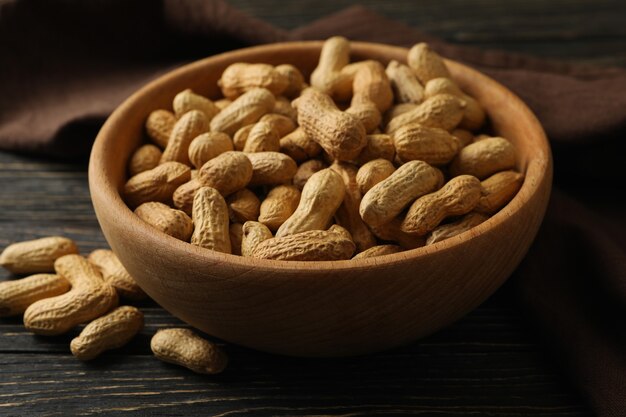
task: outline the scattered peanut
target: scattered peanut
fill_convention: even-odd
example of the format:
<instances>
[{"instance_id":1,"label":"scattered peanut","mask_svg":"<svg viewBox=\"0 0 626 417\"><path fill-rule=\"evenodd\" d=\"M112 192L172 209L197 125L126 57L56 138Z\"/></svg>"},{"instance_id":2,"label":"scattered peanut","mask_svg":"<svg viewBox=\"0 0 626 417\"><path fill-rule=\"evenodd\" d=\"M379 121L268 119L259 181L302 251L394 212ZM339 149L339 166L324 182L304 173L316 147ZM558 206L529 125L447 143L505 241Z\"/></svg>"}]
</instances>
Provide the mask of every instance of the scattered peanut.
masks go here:
<instances>
[{"instance_id":1,"label":"scattered peanut","mask_svg":"<svg viewBox=\"0 0 626 417\"><path fill-rule=\"evenodd\" d=\"M143 315L137 308L130 306L122 306L101 317L96 319L88 324L82 331L79 336L73 339L70 344L70 348L73 355L79 359L85 361L92 360L107 350L119 348L128 343L143 327L144 322Z\"/></svg>"},{"instance_id":2,"label":"scattered peanut","mask_svg":"<svg viewBox=\"0 0 626 417\"><path fill-rule=\"evenodd\" d=\"M56 335L63 334L79 324L89 321L100 316L116 306L118 302L118 297L115 289L110 285L104 282L96 267L86 259L78 255L71 254L60 257L55 261L54 266L57 274L66 279L71 285L71 290L61 295L36 301L27 308L24 314L24 324L27 329L35 333L43 335Z\"/></svg>"},{"instance_id":3,"label":"scattered peanut","mask_svg":"<svg viewBox=\"0 0 626 417\"><path fill-rule=\"evenodd\" d=\"M99 249L90 253L88 260L95 265L101 274L105 282L114 287L120 296L133 300L140 300L146 298L146 295L136 282L121 263L116 255L111 250Z\"/></svg>"},{"instance_id":4,"label":"scattered peanut","mask_svg":"<svg viewBox=\"0 0 626 417\"><path fill-rule=\"evenodd\" d=\"M29 274L43 272L50 272L54 271L54 264L57 259L65 255L78 253L78 249L75 243L70 239L58 236L52 236L33 240L15 243L7 246L0 255L0 265L15 274Z\"/></svg>"},{"instance_id":5,"label":"scattered peanut","mask_svg":"<svg viewBox=\"0 0 626 417\"><path fill-rule=\"evenodd\" d=\"M252 175L250 182L250 186L265 185L276 185L288 183L295 176L297 169L297 165L293 159L286 155L278 152L256 152L247 155L252 167Z\"/></svg>"},{"instance_id":6,"label":"scattered peanut","mask_svg":"<svg viewBox=\"0 0 626 417\"><path fill-rule=\"evenodd\" d=\"M182 366L187 368L197 373L208 374L214 374L222 372L226 368L228 361L227 356L214 344L200 337L190 329L176 328L158 330L151 340L151 349L156 357L162 361Z\"/></svg>"},{"instance_id":7,"label":"scattered peanut","mask_svg":"<svg viewBox=\"0 0 626 417\"><path fill-rule=\"evenodd\" d=\"M247 257L253 256L253 252L258 244L273 237L272 233L269 228L260 222L252 221L247 221L242 228L242 233L241 252L242 256Z\"/></svg>"},{"instance_id":8,"label":"scattered peanut","mask_svg":"<svg viewBox=\"0 0 626 417\"><path fill-rule=\"evenodd\" d=\"M66 293L70 288L69 282L59 275L53 274L36 274L25 278L0 282L0 317L12 316L22 314L32 304L37 301Z\"/></svg>"}]
</instances>

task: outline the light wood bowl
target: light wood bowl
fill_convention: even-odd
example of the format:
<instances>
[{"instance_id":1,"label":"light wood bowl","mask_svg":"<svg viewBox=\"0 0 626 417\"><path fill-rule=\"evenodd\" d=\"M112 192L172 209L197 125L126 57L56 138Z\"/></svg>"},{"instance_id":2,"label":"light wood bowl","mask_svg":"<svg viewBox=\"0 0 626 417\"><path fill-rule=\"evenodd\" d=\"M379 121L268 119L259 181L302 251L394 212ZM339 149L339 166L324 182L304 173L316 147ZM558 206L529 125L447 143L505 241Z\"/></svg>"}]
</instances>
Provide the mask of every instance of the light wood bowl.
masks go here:
<instances>
[{"instance_id":1,"label":"light wood bowl","mask_svg":"<svg viewBox=\"0 0 626 417\"><path fill-rule=\"evenodd\" d=\"M353 261L301 262L259 260L219 253L191 245L159 232L135 216L119 195L126 180L127 161L142 139L145 119L152 110L170 107L174 95L187 87L213 98L220 97L216 83L225 67L234 62L290 63L301 69L308 76L317 63L322 43L316 41L275 44L244 49L210 57L175 70L146 85L117 108L101 129L92 150L89 171L90 190L97 217L108 242L123 264L146 292L170 313L201 330L227 341L264 351L297 356L341 356L369 353L405 344L432 333L460 318L481 303L503 283L523 258L535 236L544 215L551 187L552 167L550 148L542 128L533 114L515 95L485 75L453 61L446 61L453 76L463 89L480 101L488 113L494 132L512 141L518 152L518 169L527 175L522 188L510 203L486 222L462 234L434 245L390 255ZM352 42L352 60L376 59L386 63L392 59L405 62L407 49L379 44Z\"/></svg>"}]
</instances>

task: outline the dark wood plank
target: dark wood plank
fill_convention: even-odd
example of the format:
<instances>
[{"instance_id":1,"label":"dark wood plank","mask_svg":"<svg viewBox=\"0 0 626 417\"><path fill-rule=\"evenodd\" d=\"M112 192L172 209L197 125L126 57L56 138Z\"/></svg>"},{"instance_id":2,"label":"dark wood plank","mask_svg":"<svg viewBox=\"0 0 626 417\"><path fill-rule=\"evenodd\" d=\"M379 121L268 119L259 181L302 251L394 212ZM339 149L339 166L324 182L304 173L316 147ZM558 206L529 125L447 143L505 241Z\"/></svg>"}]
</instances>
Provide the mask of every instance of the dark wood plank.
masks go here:
<instances>
[{"instance_id":1,"label":"dark wood plank","mask_svg":"<svg viewBox=\"0 0 626 417\"><path fill-rule=\"evenodd\" d=\"M288 29L300 26L347 7L358 4L451 42L528 53L578 62L626 66L626 3L620 0L602 0L590 2L585 0L529 1L518 0L502 2L490 0L476 0L469 2L462 0L427 1L401 0L388 1L366 0L344 0L324 1L309 0L294 2L285 2L278 0L226 0L231 4L253 15Z\"/></svg>"}]
</instances>

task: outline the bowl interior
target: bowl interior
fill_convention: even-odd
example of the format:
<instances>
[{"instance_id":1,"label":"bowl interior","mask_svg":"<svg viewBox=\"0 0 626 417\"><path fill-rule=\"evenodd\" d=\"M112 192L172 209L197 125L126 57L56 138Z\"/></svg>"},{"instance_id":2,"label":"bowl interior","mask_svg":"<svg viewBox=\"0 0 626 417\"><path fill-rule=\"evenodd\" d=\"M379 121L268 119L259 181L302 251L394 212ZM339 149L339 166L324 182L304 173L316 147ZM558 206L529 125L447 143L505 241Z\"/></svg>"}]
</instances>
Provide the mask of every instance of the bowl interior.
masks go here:
<instances>
[{"instance_id":1,"label":"bowl interior","mask_svg":"<svg viewBox=\"0 0 626 417\"><path fill-rule=\"evenodd\" d=\"M453 77L463 89L477 99L487 110L493 132L510 140L518 152L518 170L527 175L522 188L510 203L486 222L465 233L430 246L390 255L353 261L311 262L292 262L259 260L218 253L193 246L156 231L133 214L119 195L125 181L127 161L144 137L143 125L148 114L157 108L169 108L176 93L187 88L212 98L221 97L216 83L225 67L235 62L290 63L300 68L307 77L317 64L322 41L277 44L249 48L215 56L184 66L148 84L123 103L104 124L92 151L89 172L92 199L105 236L126 267L148 293L169 311L196 327L227 340L268 351L299 355L341 355L367 352L403 343L429 333L463 315L494 291L508 276L527 250L543 217L551 184L551 158L548 143L536 118L516 96L491 79L456 62L447 61ZM405 61L407 49L377 44L352 42L352 60L373 59L386 63L392 60ZM359 317L365 304L382 305L369 326ZM377 323L387 327L379 332L380 340L363 343ZM482 253L491 265L484 273L475 258ZM286 323L271 323L280 312L294 316ZM486 249L499 244L506 245L512 238L520 241L509 243L510 251ZM446 264L470 269L461 273L445 271ZM314 335L327 341L313 347L306 342ZM440 286L441 279L448 279L453 291ZM241 310L237 318L226 314L236 308ZM422 297L420 309L411 305L410 297L417 302ZM446 295L455 306L445 308ZM268 299L257 299L260 290Z\"/></svg>"}]
</instances>

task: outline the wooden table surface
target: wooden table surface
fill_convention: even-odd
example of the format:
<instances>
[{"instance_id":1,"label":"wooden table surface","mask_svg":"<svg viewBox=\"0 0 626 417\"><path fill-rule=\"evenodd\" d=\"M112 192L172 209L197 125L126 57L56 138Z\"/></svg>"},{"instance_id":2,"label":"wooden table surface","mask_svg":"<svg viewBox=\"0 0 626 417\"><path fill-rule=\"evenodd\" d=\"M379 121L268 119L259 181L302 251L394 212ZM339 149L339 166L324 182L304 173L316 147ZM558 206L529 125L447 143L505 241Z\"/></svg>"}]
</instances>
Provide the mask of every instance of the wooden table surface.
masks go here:
<instances>
[{"instance_id":1,"label":"wooden table surface","mask_svg":"<svg viewBox=\"0 0 626 417\"><path fill-rule=\"evenodd\" d=\"M25 331L20 318L0 319L0 416L107 415L139 416L256 415L407 415L582 416L592 415L580 394L576 391L516 301L513 284L508 283L480 307L455 324L410 346L365 357L342 359L315 360L273 356L227 344L223 346L232 360L229 369L219 376L201 376L154 359L149 350L149 339L158 328L183 324L149 301L143 304L147 326L133 342L90 363L81 363L69 354L69 342L76 333L59 337L37 337ZM585 63L626 66L626 8L621 0L583 1L579 0L539 1L458 0L430 1L395 0L382 2L369 0L360 4L453 42L490 48L494 47ZM61 163L0 152L0 248L16 241L61 233L75 239L84 253L107 245L99 229L89 198L85 163ZM283 2L274 0L230 0L233 5L284 28L292 28L356 3L348 0ZM2 270L0 280L10 277Z\"/></svg>"}]
</instances>

